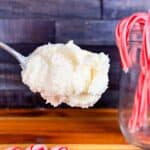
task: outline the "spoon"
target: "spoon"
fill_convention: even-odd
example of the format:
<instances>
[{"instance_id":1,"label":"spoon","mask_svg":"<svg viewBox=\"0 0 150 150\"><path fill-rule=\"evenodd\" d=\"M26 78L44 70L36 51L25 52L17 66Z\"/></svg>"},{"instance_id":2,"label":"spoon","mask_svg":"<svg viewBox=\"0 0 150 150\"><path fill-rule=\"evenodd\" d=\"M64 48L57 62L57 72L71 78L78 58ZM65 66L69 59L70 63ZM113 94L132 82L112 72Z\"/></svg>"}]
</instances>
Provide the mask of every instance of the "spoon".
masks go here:
<instances>
[{"instance_id":1,"label":"spoon","mask_svg":"<svg viewBox=\"0 0 150 150\"><path fill-rule=\"evenodd\" d=\"M0 41L0 48L1 48L13 56L20 64L22 69L24 69L26 64L26 59L28 58L24 56L18 52L17 51L6 44Z\"/></svg>"}]
</instances>

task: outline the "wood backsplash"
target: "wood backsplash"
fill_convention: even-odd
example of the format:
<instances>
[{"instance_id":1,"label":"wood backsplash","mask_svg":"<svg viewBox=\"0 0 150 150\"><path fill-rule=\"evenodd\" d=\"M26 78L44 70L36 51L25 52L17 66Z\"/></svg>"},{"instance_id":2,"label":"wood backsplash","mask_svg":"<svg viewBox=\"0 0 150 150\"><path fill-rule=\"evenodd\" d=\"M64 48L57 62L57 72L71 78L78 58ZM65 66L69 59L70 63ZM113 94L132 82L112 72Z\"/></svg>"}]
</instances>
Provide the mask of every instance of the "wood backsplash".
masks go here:
<instances>
[{"instance_id":1,"label":"wood backsplash","mask_svg":"<svg viewBox=\"0 0 150 150\"><path fill-rule=\"evenodd\" d=\"M120 63L118 51L115 45L115 36L114 38L115 27L119 19L128 15L136 11L146 11L150 8L150 4L149 0L130 1L130 0L125 1L121 0L23 0L0 0L0 40L9 44L23 54L27 55L34 50L38 46L50 42L65 42L71 39L81 46L95 52L99 52L103 51L111 57L111 66L109 75L110 79L109 88L100 101L94 107L115 107L118 105L119 95L119 84L121 73ZM0 107L23 107L27 108L32 107L52 107L49 105L45 105L38 94L32 94L26 86L21 82L20 73L21 69L16 60L2 50L0 52ZM67 107L65 104L60 107Z\"/></svg>"}]
</instances>

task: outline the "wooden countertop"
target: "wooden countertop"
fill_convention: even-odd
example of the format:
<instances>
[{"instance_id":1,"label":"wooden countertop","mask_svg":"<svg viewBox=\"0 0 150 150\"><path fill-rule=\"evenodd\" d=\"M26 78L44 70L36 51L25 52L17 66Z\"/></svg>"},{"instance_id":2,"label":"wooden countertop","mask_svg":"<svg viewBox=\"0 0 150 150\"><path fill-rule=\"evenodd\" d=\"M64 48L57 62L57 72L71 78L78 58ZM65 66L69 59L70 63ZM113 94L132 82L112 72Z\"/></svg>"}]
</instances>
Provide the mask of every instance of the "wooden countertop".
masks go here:
<instances>
[{"instance_id":1,"label":"wooden countertop","mask_svg":"<svg viewBox=\"0 0 150 150\"><path fill-rule=\"evenodd\" d=\"M128 149L135 149L137 148L127 145L125 140L120 131L118 123L118 115L117 110L113 109L87 109L83 110L79 109L55 109L27 109L29 110L21 109L0 109L0 144L4 144L33 143L39 143L62 144L96 144L97 148L95 146L95 149L115 149L121 148L127 150L125 147L128 147ZM0 145L0 149L5 147L8 145ZM75 145L80 147L76 150L79 150L81 145ZM114 148L115 144L118 147ZM90 149L89 147L85 149ZM83 145L86 146L91 146L87 145ZM107 147L105 148L104 147L107 145Z\"/></svg>"},{"instance_id":2,"label":"wooden countertop","mask_svg":"<svg viewBox=\"0 0 150 150\"><path fill-rule=\"evenodd\" d=\"M69 150L142 150L134 146L130 145L121 145L119 144L115 145L117 144L113 145L115 144L111 145L113 144L108 145L104 144L66 144L63 146L67 146L71 149ZM0 150L4 150L8 148L9 147L16 146L16 145L10 144L1 144L0 146ZM18 147L22 148L23 149L24 149L30 145L28 144L17 144L17 148ZM54 146L56 146L59 144L55 145L57 144L46 144L47 147L50 148Z\"/></svg>"}]
</instances>

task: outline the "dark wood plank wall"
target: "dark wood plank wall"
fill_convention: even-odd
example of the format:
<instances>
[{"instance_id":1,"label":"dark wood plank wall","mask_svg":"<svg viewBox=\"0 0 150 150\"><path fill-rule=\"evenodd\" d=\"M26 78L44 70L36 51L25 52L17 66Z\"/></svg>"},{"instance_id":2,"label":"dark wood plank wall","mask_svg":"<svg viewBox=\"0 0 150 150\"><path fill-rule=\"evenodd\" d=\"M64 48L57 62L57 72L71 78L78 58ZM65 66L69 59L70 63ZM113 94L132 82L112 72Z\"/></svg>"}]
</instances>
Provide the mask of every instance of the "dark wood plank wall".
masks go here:
<instances>
[{"instance_id":1,"label":"dark wood plank wall","mask_svg":"<svg viewBox=\"0 0 150 150\"><path fill-rule=\"evenodd\" d=\"M9 44L25 55L27 55L40 45L49 42L65 42L72 39L83 48L86 48L92 51L97 52L103 51L109 55L111 59L110 78L109 88L100 101L94 107L117 107L119 98L119 84L121 73L118 51L115 45L115 39L114 35L115 27L119 19L137 11L147 11L150 7L150 0L140 0L136 1L126 0L127 1L119 0L0 0L0 40ZM32 94L26 86L25 87L21 81L20 74L21 69L16 60L2 50L0 52L0 107L23 107L27 108L32 107L52 107L49 105L45 105L38 94ZM60 107L68 107L63 105Z\"/></svg>"}]
</instances>

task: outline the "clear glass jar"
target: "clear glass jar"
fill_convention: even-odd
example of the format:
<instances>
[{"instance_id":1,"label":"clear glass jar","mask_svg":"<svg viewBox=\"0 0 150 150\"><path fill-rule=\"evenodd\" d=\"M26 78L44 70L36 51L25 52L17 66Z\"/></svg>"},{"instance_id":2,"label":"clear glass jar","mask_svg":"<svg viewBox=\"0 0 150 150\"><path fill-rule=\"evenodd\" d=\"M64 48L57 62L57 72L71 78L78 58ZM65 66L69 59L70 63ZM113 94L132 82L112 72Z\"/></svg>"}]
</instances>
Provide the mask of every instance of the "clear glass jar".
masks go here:
<instances>
[{"instance_id":1,"label":"clear glass jar","mask_svg":"<svg viewBox=\"0 0 150 150\"><path fill-rule=\"evenodd\" d=\"M121 130L126 139L129 143L140 147L146 149L150 149L150 104L148 104L149 106L147 107L146 114L146 120L142 122L142 125L135 130L133 131L130 129L129 124L131 117L134 118L132 112L133 114L133 109L135 102L135 93L138 85L140 73L139 57L141 45L141 40L137 40L137 39L139 33L137 30L130 38L130 42L131 47L130 45L131 50L133 47L135 52L136 49L136 57L135 62L134 62L132 67L129 69L127 73L122 73L122 75L120 85L120 92L119 111L119 122Z\"/></svg>"}]
</instances>

